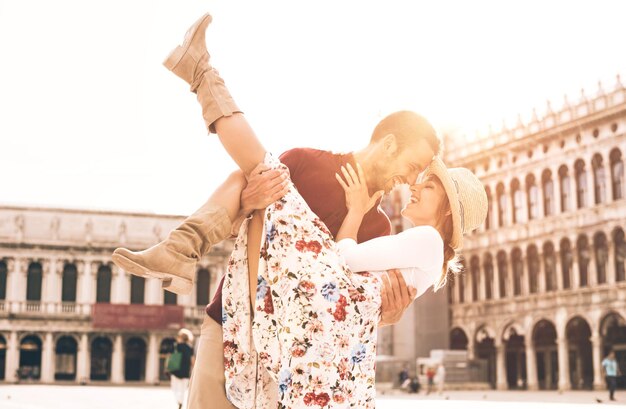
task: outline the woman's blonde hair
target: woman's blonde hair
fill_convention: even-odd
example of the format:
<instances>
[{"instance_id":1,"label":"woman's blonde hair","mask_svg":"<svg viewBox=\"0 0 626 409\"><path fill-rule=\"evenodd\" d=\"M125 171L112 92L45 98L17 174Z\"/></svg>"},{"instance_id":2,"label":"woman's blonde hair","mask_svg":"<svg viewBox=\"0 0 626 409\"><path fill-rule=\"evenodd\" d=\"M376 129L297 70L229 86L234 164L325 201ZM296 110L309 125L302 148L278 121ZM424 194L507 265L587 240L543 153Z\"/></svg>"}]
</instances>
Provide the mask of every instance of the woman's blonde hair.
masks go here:
<instances>
[{"instance_id":1,"label":"woman's blonde hair","mask_svg":"<svg viewBox=\"0 0 626 409\"><path fill-rule=\"evenodd\" d=\"M436 291L445 286L447 282L448 274L457 274L461 272L462 266L460 262L460 257L456 250L450 245L453 234L453 219L451 214L447 214L451 209L449 201L446 195L446 200L441 203L439 211L440 218L437 222L438 227L441 223L441 230L444 246L444 260L442 268L442 272L438 280L434 285L433 290ZM436 176L434 177L441 183Z\"/></svg>"}]
</instances>

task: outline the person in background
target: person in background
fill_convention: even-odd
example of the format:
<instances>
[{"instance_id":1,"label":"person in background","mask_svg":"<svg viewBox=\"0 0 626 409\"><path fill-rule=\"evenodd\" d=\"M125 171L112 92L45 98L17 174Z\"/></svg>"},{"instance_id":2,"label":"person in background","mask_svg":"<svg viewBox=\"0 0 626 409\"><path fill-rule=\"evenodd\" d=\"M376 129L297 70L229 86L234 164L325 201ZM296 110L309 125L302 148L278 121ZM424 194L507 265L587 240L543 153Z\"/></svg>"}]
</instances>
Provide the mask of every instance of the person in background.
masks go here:
<instances>
[{"instance_id":1,"label":"person in background","mask_svg":"<svg viewBox=\"0 0 626 409\"><path fill-rule=\"evenodd\" d=\"M400 388L405 389L407 386L407 381L410 381L409 376L408 364L404 364L403 368L399 373L399 384Z\"/></svg>"},{"instance_id":2,"label":"person in background","mask_svg":"<svg viewBox=\"0 0 626 409\"><path fill-rule=\"evenodd\" d=\"M434 385L435 369L431 366L429 366L426 371L427 382L427 386L426 395L430 394L432 391Z\"/></svg>"},{"instance_id":3,"label":"person in background","mask_svg":"<svg viewBox=\"0 0 626 409\"><path fill-rule=\"evenodd\" d=\"M178 332L173 354L170 357L170 361L174 360L174 355L179 355L175 360L177 361L175 365L173 362L168 362L168 371L171 376L171 387L178 405L178 409L181 409L184 401L185 395L189 385L191 371L195 362L194 352L192 346L194 337L191 331L185 328L181 328Z\"/></svg>"},{"instance_id":4,"label":"person in background","mask_svg":"<svg viewBox=\"0 0 626 409\"><path fill-rule=\"evenodd\" d=\"M615 352L611 349L606 356L602 362L602 366L605 377L606 383L609 390L609 396L610 400L615 401L614 395L617 384L617 377L621 375L615 356Z\"/></svg>"},{"instance_id":5,"label":"person in background","mask_svg":"<svg viewBox=\"0 0 626 409\"><path fill-rule=\"evenodd\" d=\"M435 378L437 385L437 390L439 395L443 394L443 392L445 384L445 374L446 376L445 369L443 363L439 363L436 371Z\"/></svg>"}]
</instances>

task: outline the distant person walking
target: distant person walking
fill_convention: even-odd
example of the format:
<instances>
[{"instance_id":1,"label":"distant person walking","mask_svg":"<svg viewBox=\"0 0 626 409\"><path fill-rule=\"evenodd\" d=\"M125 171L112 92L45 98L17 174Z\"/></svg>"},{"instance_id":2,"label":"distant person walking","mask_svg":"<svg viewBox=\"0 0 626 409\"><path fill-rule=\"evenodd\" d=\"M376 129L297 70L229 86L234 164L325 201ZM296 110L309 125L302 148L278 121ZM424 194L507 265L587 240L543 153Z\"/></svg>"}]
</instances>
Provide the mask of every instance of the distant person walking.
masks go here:
<instances>
[{"instance_id":1,"label":"distant person walking","mask_svg":"<svg viewBox=\"0 0 626 409\"><path fill-rule=\"evenodd\" d=\"M429 366L426 371L427 383L427 388L426 395L430 394L432 392L434 384L434 378L436 373L434 368L430 366Z\"/></svg>"},{"instance_id":2,"label":"distant person walking","mask_svg":"<svg viewBox=\"0 0 626 409\"><path fill-rule=\"evenodd\" d=\"M178 409L182 409L186 391L189 385L190 374L195 361L194 352L192 346L194 336L189 329L183 328L178 332L174 349L167 362L167 371L171 376L171 387L178 405Z\"/></svg>"},{"instance_id":3,"label":"distant person walking","mask_svg":"<svg viewBox=\"0 0 626 409\"><path fill-rule=\"evenodd\" d=\"M614 396L615 391L617 384L617 377L621 375L615 356L615 352L611 349L602 362L602 366L605 377L606 383L609 390L609 397L612 401L616 400Z\"/></svg>"},{"instance_id":4,"label":"distant person walking","mask_svg":"<svg viewBox=\"0 0 626 409\"><path fill-rule=\"evenodd\" d=\"M445 380L446 372L443 363L439 363L436 371L435 378L435 382L436 380L438 394L443 394L443 392L445 384Z\"/></svg>"}]
</instances>

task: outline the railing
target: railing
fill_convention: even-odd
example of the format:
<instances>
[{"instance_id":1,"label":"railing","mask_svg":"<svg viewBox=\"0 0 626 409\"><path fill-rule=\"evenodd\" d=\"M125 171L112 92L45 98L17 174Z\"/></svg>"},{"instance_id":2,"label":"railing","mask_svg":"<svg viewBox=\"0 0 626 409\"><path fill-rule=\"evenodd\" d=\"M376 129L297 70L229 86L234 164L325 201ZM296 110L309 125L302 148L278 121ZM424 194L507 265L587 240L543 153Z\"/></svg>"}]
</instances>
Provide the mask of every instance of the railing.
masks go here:
<instances>
[{"instance_id":1,"label":"railing","mask_svg":"<svg viewBox=\"0 0 626 409\"><path fill-rule=\"evenodd\" d=\"M87 317L91 316L93 304L87 303L59 302L21 301L0 300L0 315L11 314L17 314L27 316L52 316L75 317ZM188 319L203 319L206 314L204 306L184 306L184 317Z\"/></svg>"}]
</instances>

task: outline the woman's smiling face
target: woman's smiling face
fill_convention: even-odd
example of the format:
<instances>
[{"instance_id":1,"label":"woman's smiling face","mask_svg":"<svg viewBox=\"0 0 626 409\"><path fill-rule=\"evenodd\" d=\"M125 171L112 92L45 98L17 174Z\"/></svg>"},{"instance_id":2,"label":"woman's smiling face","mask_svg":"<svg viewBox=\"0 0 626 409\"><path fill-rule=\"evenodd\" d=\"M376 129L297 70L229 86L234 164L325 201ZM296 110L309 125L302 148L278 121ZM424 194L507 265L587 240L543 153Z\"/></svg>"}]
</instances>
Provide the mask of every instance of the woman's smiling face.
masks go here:
<instances>
[{"instance_id":1,"label":"woman's smiling face","mask_svg":"<svg viewBox=\"0 0 626 409\"><path fill-rule=\"evenodd\" d=\"M422 181L413 185L410 187L411 195L410 201L401 212L402 216L406 218L412 222L414 226L425 225L429 225L437 228L437 225L444 215L440 214L444 204L447 199L447 196L442 184L436 176L431 174Z\"/></svg>"}]
</instances>

